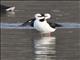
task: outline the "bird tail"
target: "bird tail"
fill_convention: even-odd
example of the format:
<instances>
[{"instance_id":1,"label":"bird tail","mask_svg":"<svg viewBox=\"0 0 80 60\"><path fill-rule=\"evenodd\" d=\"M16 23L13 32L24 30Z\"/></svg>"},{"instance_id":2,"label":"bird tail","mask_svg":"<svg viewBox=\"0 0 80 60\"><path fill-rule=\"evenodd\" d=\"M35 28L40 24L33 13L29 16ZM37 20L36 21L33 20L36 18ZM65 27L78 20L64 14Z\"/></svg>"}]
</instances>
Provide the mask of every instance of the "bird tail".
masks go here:
<instances>
[{"instance_id":1,"label":"bird tail","mask_svg":"<svg viewBox=\"0 0 80 60\"><path fill-rule=\"evenodd\" d=\"M14 11L15 9L14 5L13 7L9 7L9 8L5 10L7 11Z\"/></svg>"}]
</instances>

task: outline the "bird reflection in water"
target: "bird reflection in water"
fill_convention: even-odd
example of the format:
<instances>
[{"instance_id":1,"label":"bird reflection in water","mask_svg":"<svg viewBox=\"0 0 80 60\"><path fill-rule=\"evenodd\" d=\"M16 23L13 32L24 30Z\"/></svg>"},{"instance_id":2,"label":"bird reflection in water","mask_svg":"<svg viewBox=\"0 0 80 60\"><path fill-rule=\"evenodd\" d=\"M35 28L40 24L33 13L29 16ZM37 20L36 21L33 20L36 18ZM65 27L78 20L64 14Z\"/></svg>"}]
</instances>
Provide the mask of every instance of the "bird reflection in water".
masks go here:
<instances>
[{"instance_id":1,"label":"bird reflection in water","mask_svg":"<svg viewBox=\"0 0 80 60\"><path fill-rule=\"evenodd\" d=\"M56 43L56 38L54 37L50 37L52 36L46 37L47 36L43 37L40 37L40 39L35 39L34 42L34 48L35 60L56 60L56 47L55 49Z\"/></svg>"},{"instance_id":2,"label":"bird reflection in water","mask_svg":"<svg viewBox=\"0 0 80 60\"><path fill-rule=\"evenodd\" d=\"M6 15L9 17L14 17L15 15L15 11L10 11L9 13L8 11Z\"/></svg>"}]
</instances>

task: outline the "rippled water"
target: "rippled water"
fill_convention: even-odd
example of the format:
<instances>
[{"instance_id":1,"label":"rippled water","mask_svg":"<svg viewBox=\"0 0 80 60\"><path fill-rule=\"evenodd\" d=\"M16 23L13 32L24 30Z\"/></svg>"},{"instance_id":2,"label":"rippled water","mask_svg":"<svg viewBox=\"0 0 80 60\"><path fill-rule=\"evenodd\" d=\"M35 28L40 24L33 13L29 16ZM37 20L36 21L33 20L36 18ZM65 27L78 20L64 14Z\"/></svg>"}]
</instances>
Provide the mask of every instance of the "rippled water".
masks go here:
<instances>
[{"instance_id":1,"label":"rippled water","mask_svg":"<svg viewBox=\"0 0 80 60\"><path fill-rule=\"evenodd\" d=\"M15 6L16 8L17 9L13 12L2 13L1 16L0 28L1 30L1 60L80 60L80 29L79 8L80 10L79 6L79 2L77 1L46 1L42 2L38 1L11 1L13 2L9 1L2 1L1 4ZM57 27L57 30L53 33L51 33L51 36L46 36L41 34L33 28L29 26L27 26L21 27L20 25L26 21L32 18L33 18L35 13L44 13L46 12L51 13L52 17L50 21L53 23L54 22L55 22L62 25L62 27Z\"/></svg>"}]
</instances>

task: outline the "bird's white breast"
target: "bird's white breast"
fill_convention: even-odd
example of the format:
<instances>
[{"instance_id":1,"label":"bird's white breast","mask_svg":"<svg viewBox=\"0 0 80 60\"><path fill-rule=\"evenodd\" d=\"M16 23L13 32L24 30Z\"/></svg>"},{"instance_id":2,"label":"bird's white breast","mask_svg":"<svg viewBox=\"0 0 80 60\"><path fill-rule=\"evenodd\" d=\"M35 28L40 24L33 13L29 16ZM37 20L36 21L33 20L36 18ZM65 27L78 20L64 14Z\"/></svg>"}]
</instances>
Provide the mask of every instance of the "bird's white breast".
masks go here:
<instances>
[{"instance_id":1,"label":"bird's white breast","mask_svg":"<svg viewBox=\"0 0 80 60\"><path fill-rule=\"evenodd\" d=\"M34 23L34 28L42 33L48 33L53 32L57 29L55 29L51 27L50 26L46 21L40 22L39 20L35 20Z\"/></svg>"}]
</instances>

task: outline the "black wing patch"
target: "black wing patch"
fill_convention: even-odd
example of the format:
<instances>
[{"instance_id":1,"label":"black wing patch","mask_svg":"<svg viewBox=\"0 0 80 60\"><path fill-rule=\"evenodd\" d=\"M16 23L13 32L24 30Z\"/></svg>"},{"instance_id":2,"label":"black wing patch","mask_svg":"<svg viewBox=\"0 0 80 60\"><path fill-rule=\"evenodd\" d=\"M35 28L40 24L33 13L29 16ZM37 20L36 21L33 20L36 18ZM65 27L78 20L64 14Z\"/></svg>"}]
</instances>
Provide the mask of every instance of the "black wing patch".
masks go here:
<instances>
[{"instance_id":1,"label":"black wing patch","mask_svg":"<svg viewBox=\"0 0 80 60\"><path fill-rule=\"evenodd\" d=\"M0 3L0 13L5 13L6 11L6 9L11 8L9 6L1 5Z\"/></svg>"},{"instance_id":2,"label":"black wing patch","mask_svg":"<svg viewBox=\"0 0 80 60\"><path fill-rule=\"evenodd\" d=\"M52 28L61 27L62 27L62 25L55 23L47 22Z\"/></svg>"},{"instance_id":3,"label":"black wing patch","mask_svg":"<svg viewBox=\"0 0 80 60\"><path fill-rule=\"evenodd\" d=\"M34 23L35 19L31 19L27 21L22 24L21 26L24 26L29 25L33 27L34 25Z\"/></svg>"},{"instance_id":4,"label":"black wing patch","mask_svg":"<svg viewBox=\"0 0 80 60\"><path fill-rule=\"evenodd\" d=\"M6 9L11 8L9 6L5 6L0 4L0 9Z\"/></svg>"}]
</instances>

